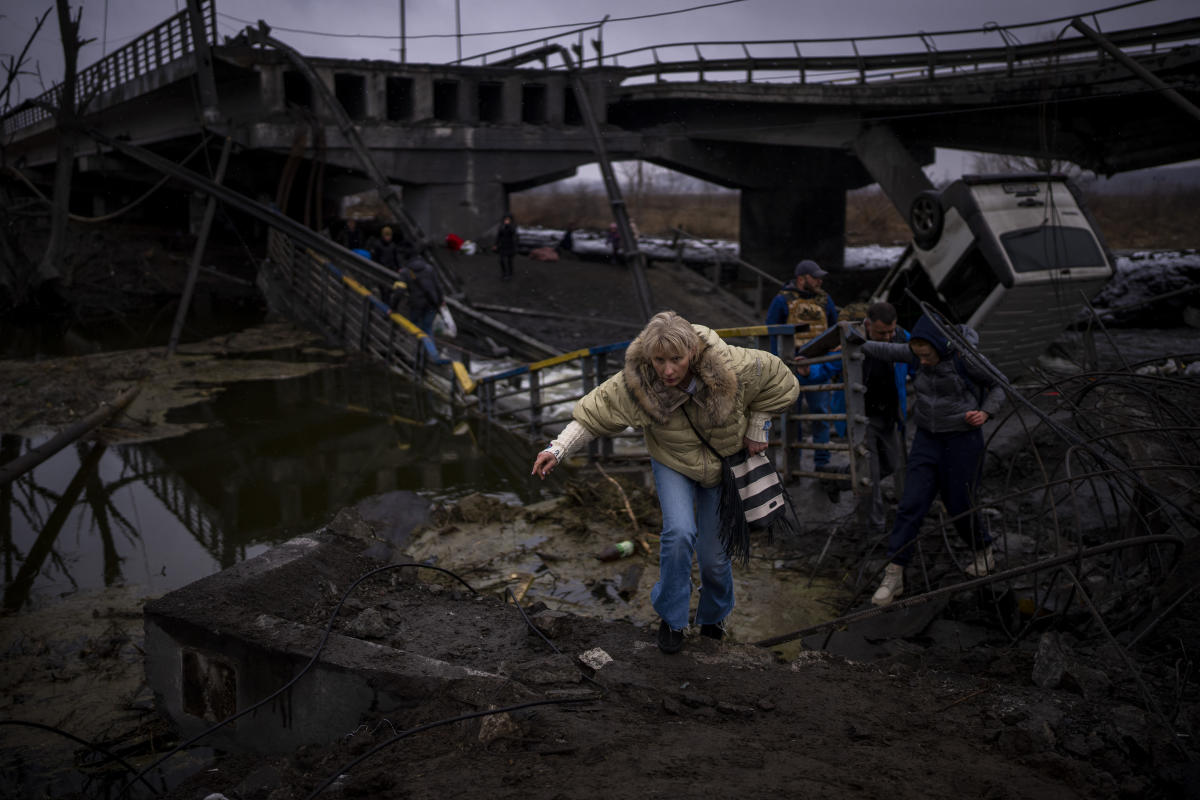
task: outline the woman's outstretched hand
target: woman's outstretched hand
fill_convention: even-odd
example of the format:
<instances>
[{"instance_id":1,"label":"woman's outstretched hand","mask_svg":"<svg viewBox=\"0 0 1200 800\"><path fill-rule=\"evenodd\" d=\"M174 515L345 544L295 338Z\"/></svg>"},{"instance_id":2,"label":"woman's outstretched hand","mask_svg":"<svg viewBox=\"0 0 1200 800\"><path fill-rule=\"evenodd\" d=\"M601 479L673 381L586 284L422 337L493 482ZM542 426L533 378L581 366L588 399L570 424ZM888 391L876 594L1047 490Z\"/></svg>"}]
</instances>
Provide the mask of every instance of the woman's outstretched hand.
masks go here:
<instances>
[{"instance_id":1,"label":"woman's outstretched hand","mask_svg":"<svg viewBox=\"0 0 1200 800\"><path fill-rule=\"evenodd\" d=\"M558 462L553 453L547 450L543 450L536 456L531 475L535 475L544 480L547 475L556 467Z\"/></svg>"}]
</instances>

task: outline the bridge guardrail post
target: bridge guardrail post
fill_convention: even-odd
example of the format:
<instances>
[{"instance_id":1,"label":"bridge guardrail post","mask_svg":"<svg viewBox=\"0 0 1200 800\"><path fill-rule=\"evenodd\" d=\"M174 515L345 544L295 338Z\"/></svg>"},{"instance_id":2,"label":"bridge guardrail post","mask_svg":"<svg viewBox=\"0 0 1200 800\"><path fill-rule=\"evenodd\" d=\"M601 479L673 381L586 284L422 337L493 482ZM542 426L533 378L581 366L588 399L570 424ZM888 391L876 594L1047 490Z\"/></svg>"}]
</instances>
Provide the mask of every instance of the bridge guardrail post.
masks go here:
<instances>
[{"instance_id":1,"label":"bridge guardrail post","mask_svg":"<svg viewBox=\"0 0 1200 800\"><path fill-rule=\"evenodd\" d=\"M530 406L530 432L533 437L539 436L541 427L542 417L541 390L540 372L531 370L529 374L530 388L529 386Z\"/></svg>"},{"instance_id":2,"label":"bridge guardrail post","mask_svg":"<svg viewBox=\"0 0 1200 800\"><path fill-rule=\"evenodd\" d=\"M396 325L390 323L387 327L387 338L385 359L389 366L397 366L396 361Z\"/></svg>"},{"instance_id":3,"label":"bridge guardrail post","mask_svg":"<svg viewBox=\"0 0 1200 800\"><path fill-rule=\"evenodd\" d=\"M849 341L846 334L852 322L839 322L846 417L846 436L849 459L849 471L852 491L856 495L869 494L872 478L879 479L871 473L870 454L867 447L868 421L865 409L865 398L866 388L863 382L863 362L865 357L860 344Z\"/></svg>"},{"instance_id":4,"label":"bridge guardrail post","mask_svg":"<svg viewBox=\"0 0 1200 800\"><path fill-rule=\"evenodd\" d=\"M341 318L339 326L339 338L343 345L348 341L349 309L351 294L349 286L342 282L340 284L340 293L341 295L339 304L341 311Z\"/></svg>"},{"instance_id":5,"label":"bridge guardrail post","mask_svg":"<svg viewBox=\"0 0 1200 800\"><path fill-rule=\"evenodd\" d=\"M852 37L849 41L853 49L859 72L859 84L866 84L865 69L865 63L854 39Z\"/></svg>"},{"instance_id":6,"label":"bridge guardrail post","mask_svg":"<svg viewBox=\"0 0 1200 800\"><path fill-rule=\"evenodd\" d=\"M366 353L369 339L368 334L369 325L373 320L373 316L371 313L371 304L369 296L362 296L360 302L362 315L359 328L359 341L358 348L360 352Z\"/></svg>"}]
</instances>

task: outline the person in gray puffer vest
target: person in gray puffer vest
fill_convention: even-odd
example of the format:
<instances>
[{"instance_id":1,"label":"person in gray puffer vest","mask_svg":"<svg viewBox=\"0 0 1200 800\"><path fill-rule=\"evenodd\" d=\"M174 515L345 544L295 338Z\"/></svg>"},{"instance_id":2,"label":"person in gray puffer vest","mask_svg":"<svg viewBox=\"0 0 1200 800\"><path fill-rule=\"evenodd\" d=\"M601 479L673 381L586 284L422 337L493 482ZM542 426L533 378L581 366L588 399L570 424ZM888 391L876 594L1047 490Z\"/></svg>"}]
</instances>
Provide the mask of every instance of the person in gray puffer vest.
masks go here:
<instances>
[{"instance_id":1,"label":"person in gray puffer vest","mask_svg":"<svg viewBox=\"0 0 1200 800\"><path fill-rule=\"evenodd\" d=\"M890 561L881 584L871 600L874 605L886 605L904 592L903 572L911 557L922 521L939 493L951 517L964 513L973 506L984 450L981 426L998 412L1004 401L1004 392L985 369L974 367L955 351L948 339L928 317L922 316L913 327L908 344L867 341L861 346L865 355L882 360L909 363L913 379L915 436L908 459L904 490L889 539L888 552ZM955 520L955 529L975 555L964 571L982 577L995 567L991 540L977 511ZM976 334L971 329L962 328L969 341Z\"/></svg>"}]
</instances>

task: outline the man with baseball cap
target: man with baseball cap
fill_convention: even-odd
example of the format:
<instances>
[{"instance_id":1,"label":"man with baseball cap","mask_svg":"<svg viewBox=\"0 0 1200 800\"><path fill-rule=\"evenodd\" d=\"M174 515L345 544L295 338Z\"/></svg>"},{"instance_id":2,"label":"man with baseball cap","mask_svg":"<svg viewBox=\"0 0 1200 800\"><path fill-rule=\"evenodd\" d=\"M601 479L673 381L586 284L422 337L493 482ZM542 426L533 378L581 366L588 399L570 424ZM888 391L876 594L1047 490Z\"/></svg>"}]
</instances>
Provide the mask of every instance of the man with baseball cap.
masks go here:
<instances>
[{"instance_id":1,"label":"man with baseball cap","mask_svg":"<svg viewBox=\"0 0 1200 800\"><path fill-rule=\"evenodd\" d=\"M808 329L794 334L794 348L798 349L837 323L838 309L832 298L822 288L823 279L828 273L813 260L803 259L795 266L793 280L784 285L772 301L767 311L766 324L806 324ZM822 381L799 376L802 389L796 408L797 413L803 413L803 405L807 403L809 414L828 414L830 406L830 391L812 392L804 390L805 384L814 385ZM813 444L829 443L830 438L830 423L826 420L810 420ZM814 471L824 471L830 460L830 452L826 450L814 450ZM800 441L804 436L803 425L797 425ZM772 353L776 349L772 338Z\"/></svg>"}]
</instances>

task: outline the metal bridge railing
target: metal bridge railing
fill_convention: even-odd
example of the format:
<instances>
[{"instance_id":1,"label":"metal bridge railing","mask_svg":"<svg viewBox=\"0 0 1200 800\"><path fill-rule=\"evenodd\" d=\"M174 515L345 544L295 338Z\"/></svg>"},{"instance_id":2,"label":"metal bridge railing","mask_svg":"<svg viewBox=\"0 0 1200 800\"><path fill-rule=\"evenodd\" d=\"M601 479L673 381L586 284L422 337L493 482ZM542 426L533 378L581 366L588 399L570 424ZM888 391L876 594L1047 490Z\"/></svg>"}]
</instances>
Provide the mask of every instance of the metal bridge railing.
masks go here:
<instances>
[{"instance_id":1,"label":"metal bridge railing","mask_svg":"<svg viewBox=\"0 0 1200 800\"><path fill-rule=\"evenodd\" d=\"M1104 63L1108 57L1100 47L1083 36L1059 37L1049 41L1021 44L1012 31L1018 28L1061 22L1072 18L1060 18L1039 23L1003 27L990 25L975 29L869 37L742 41L698 41L640 47L608 54L612 67L620 69L624 80L648 75L661 82L666 75L693 74L703 83L715 74L744 75L745 82L754 82L757 73L774 73L769 77L803 84L948 79L988 72L1012 76L1021 73ZM1132 57L1154 55L1163 44L1200 41L1200 19L1192 19L1105 33L1106 37ZM881 53L864 53L867 46L877 47L880 43L913 45L909 50ZM952 49L939 49L938 38L962 40L970 36L973 44ZM996 35L1001 44L988 46L983 39Z\"/></svg>"},{"instance_id":2,"label":"metal bridge railing","mask_svg":"<svg viewBox=\"0 0 1200 800\"><path fill-rule=\"evenodd\" d=\"M293 316L315 325L328 337L341 343L346 349L365 354L413 376L445 400L467 405L472 404L476 386L464 362L441 356L432 338L404 316L394 311L376 295L391 287L397 276L349 251L335 252L342 249L331 243L328 251L320 252L295 240L282 231L273 228L268 234L268 295L277 302L289 305Z\"/></svg>"},{"instance_id":3,"label":"metal bridge railing","mask_svg":"<svg viewBox=\"0 0 1200 800\"><path fill-rule=\"evenodd\" d=\"M190 55L197 47L187 8L183 10L78 73L75 98L77 103L116 89L166 65ZM8 135L54 116L46 106L57 107L61 105L63 87L60 82L39 96L32 103L4 120L3 133ZM215 0L192 0L199 3L205 33L212 45L218 41L216 23ZM94 111L99 107L93 106L87 110Z\"/></svg>"}]
</instances>

